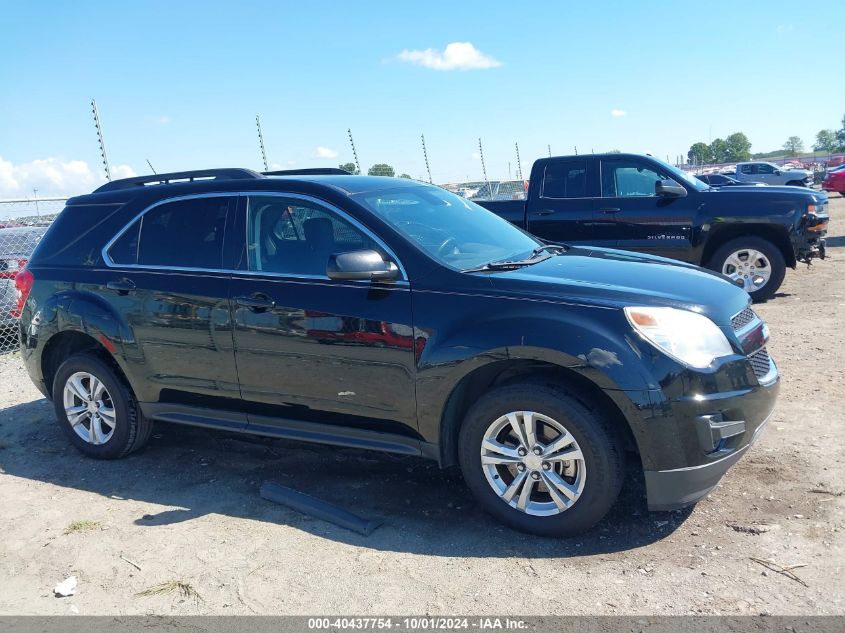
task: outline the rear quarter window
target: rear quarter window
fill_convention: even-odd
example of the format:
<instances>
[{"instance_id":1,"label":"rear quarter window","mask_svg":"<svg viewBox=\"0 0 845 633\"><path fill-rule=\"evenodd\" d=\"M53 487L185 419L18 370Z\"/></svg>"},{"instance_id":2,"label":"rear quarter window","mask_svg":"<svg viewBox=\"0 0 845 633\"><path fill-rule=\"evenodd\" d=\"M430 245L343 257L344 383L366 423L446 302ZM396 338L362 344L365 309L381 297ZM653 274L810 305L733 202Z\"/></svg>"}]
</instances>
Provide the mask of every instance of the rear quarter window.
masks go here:
<instances>
[{"instance_id":1,"label":"rear quarter window","mask_svg":"<svg viewBox=\"0 0 845 633\"><path fill-rule=\"evenodd\" d=\"M114 204L111 205L67 205L50 226L35 248L31 258L31 265L70 266L95 266L101 264L101 249L110 236L108 232L111 225L110 221L122 205Z\"/></svg>"}]
</instances>

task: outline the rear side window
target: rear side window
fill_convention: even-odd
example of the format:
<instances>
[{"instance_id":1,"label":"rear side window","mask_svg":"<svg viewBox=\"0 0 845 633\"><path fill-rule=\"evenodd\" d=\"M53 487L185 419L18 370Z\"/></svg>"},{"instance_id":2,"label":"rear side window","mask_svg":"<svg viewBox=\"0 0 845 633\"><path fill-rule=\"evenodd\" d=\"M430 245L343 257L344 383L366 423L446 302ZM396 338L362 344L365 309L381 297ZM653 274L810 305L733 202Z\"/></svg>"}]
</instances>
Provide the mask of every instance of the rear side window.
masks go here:
<instances>
[{"instance_id":1,"label":"rear side window","mask_svg":"<svg viewBox=\"0 0 845 633\"><path fill-rule=\"evenodd\" d=\"M542 193L543 198L581 198L586 196L586 161L569 161L567 162L556 162L548 164L545 169Z\"/></svg>"},{"instance_id":2,"label":"rear side window","mask_svg":"<svg viewBox=\"0 0 845 633\"><path fill-rule=\"evenodd\" d=\"M159 205L151 209L124 231L109 250L109 255L114 264L157 266L183 268L221 269L223 262L223 246L227 214L232 197L206 197L176 201Z\"/></svg>"}]
</instances>

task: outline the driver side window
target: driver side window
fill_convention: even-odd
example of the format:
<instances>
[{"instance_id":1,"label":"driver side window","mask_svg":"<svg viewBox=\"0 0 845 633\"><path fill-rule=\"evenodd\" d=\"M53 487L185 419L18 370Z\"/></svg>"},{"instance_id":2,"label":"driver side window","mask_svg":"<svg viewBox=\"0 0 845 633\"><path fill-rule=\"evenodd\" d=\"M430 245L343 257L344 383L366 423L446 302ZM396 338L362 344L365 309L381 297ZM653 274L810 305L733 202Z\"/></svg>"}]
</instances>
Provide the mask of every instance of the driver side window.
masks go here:
<instances>
[{"instance_id":1,"label":"driver side window","mask_svg":"<svg viewBox=\"0 0 845 633\"><path fill-rule=\"evenodd\" d=\"M758 173L761 174L773 174L775 170L771 165L765 164L762 164L758 165Z\"/></svg>"},{"instance_id":2,"label":"driver side window","mask_svg":"<svg viewBox=\"0 0 845 633\"><path fill-rule=\"evenodd\" d=\"M601 177L602 197L647 197L656 195L655 188L656 183L666 177L661 175L640 163L629 160L602 160L601 165Z\"/></svg>"},{"instance_id":3,"label":"driver side window","mask_svg":"<svg viewBox=\"0 0 845 633\"><path fill-rule=\"evenodd\" d=\"M332 254L365 249L381 250L372 238L333 211L306 201L273 196L250 196L248 200L248 254L249 270L263 272L320 277L325 278L328 260Z\"/></svg>"}]
</instances>

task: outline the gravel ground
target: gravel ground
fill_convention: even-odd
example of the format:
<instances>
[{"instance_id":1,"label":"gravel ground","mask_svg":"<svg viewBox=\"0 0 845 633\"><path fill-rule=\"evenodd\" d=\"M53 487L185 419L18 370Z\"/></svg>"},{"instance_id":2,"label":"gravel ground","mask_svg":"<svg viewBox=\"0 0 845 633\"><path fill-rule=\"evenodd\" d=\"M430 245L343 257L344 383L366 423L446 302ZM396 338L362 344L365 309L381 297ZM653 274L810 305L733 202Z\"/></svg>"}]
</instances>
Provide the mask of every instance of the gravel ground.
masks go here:
<instances>
[{"instance_id":1,"label":"gravel ground","mask_svg":"<svg viewBox=\"0 0 845 633\"><path fill-rule=\"evenodd\" d=\"M592 533L575 540L548 540L514 533L488 518L472 501L459 476L421 460L159 425L147 450L117 463L85 459L66 443L54 421L51 407L31 385L15 355L0 359L0 614L426 614L844 614L845 474L842 445L845 438L845 318L845 200L832 193L829 260L790 272L777 298L758 309L772 329L771 349L784 378L775 417L760 441L709 496L690 511L648 514L645 509L641 477L632 471L617 507ZM387 521L367 538L259 499L258 485L269 478ZM54 598L53 585L73 574L79 580L76 596ZM793 578L765 567L751 557L795 567Z\"/></svg>"}]
</instances>

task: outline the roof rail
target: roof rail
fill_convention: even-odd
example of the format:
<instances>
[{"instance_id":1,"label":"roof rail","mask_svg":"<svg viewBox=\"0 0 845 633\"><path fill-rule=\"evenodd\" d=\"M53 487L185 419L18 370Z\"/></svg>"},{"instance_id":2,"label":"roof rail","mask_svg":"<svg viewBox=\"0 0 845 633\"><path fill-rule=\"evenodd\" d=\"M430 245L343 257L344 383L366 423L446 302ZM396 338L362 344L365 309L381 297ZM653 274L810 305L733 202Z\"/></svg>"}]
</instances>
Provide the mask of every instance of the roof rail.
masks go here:
<instances>
[{"instance_id":1,"label":"roof rail","mask_svg":"<svg viewBox=\"0 0 845 633\"><path fill-rule=\"evenodd\" d=\"M350 175L350 172L339 168L304 168L302 169L268 171L262 172L263 175L268 176L304 175Z\"/></svg>"},{"instance_id":2,"label":"roof rail","mask_svg":"<svg viewBox=\"0 0 845 633\"><path fill-rule=\"evenodd\" d=\"M120 179L109 182L96 189L94 193L120 190L153 185L168 184L180 182L192 182L196 180L229 180L262 178L261 174L249 169L239 168L223 168L156 174Z\"/></svg>"}]
</instances>

